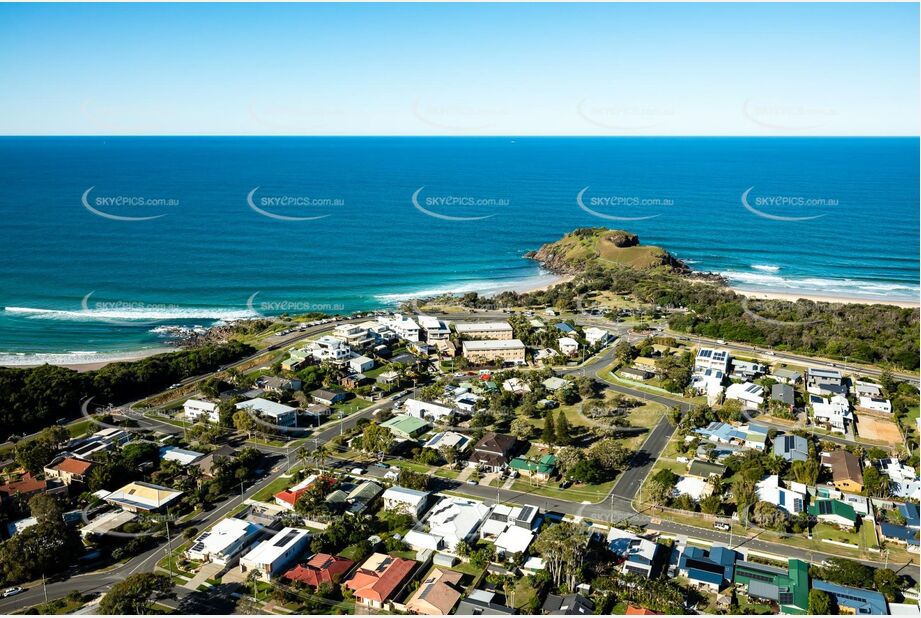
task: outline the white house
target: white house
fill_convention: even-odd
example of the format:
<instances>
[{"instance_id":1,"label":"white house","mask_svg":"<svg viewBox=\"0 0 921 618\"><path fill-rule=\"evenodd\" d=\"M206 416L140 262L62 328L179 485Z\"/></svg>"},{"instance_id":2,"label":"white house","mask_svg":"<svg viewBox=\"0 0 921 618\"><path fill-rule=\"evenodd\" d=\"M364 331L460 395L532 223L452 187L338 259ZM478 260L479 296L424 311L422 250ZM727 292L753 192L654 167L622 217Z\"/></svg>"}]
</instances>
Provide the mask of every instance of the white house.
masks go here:
<instances>
[{"instance_id":1,"label":"white house","mask_svg":"<svg viewBox=\"0 0 921 618\"><path fill-rule=\"evenodd\" d=\"M348 364L351 370L357 373L361 373L373 369L374 365L373 359L362 355L350 359Z\"/></svg>"},{"instance_id":2,"label":"white house","mask_svg":"<svg viewBox=\"0 0 921 618\"><path fill-rule=\"evenodd\" d=\"M890 458L879 461L880 470L885 473L890 479L890 488L892 495L900 498L907 499L917 500L921 499L921 484L913 467L903 464L896 458Z\"/></svg>"},{"instance_id":3,"label":"white house","mask_svg":"<svg viewBox=\"0 0 921 618\"><path fill-rule=\"evenodd\" d=\"M422 514L427 506L429 493L398 486L394 486L387 489L382 495L384 510L411 515L414 519L418 519Z\"/></svg>"},{"instance_id":4,"label":"white house","mask_svg":"<svg viewBox=\"0 0 921 618\"><path fill-rule=\"evenodd\" d=\"M326 335L321 337L310 344L307 349L309 353L318 361L344 361L348 359L352 356L351 348L342 340L338 338Z\"/></svg>"},{"instance_id":5,"label":"white house","mask_svg":"<svg viewBox=\"0 0 921 618\"><path fill-rule=\"evenodd\" d=\"M727 387L725 396L727 400L737 400L743 403L746 408L757 408L763 401L763 388L759 385L748 382L734 383Z\"/></svg>"},{"instance_id":6,"label":"white house","mask_svg":"<svg viewBox=\"0 0 921 618\"><path fill-rule=\"evenodd\" d=\"M597 344L604 345L609 342L612 338L611 334L606 330L594 326L583 329L585 338L589 345L595 345Z\"/></svg>"},{"instance_id":7,"label":"white house","mask_svg":"<svg viewBox=\"0 0 921 618\"><path fill-rule=\"evenodd\" d=\"M649 578L655 565L655 558L660 546L656 543L640 537L629 532L615 528L611 528L607 537L608 548L623 561L621 569L623 573L638 575Z\"/></svg>"},{"instance_id":8,"label":"white house","mask_svg":"<svg viewBox=\"0 0 921 618\"><path fill-rule=\"evenodd\" d=\"M407 415L422 419L431 420L437 422L443 419L450 420L455 412L452 408L414 399L406 399L404 406L405 412Z\"/></svg>"},{"instance_id":9,"label":"white house","mask_svg":"<svg viewBox=\"0 0 921 618\"><path fill-rule=\"evenodd\" d=\"M366 348L375 342L376 338L370 333L368 329L359 324L346 323L338 325L334 328L334 337L340 339L350 347L355 348L362 349Z\"/></svg>"},{"instance_id":10,"label":"white house","mask_svg":"<svg viewBox=\"0 0 921 618\"><path fill-rule=\"evenodd\" d=\"M570 337L560 337L558 343L561 353L567 356L573 356L578 353L579 347L579 342Z\"/></svg>"},{"instance_id":11,"label":"white house","mask_svg":"<svg viewBox=\"0 0 921 618\"><path fill-rule=\"evenodd\" d=\"M452 431L435 433L423 446L430 449L437 450L444 446L447 447L453 447L459 453L464 452L472 442L470 437L460 433Z\"/></svg>"},{"instance_id":12,"label":"white house","mask_svg":"<svg viewBox=\"0 0 921 618\"><path fill-rule=\"evenodd\" d=\"M513 377L504 381L502 385L503 390L517 394L521 394L531 392L531 389L527 382L517 377Z\"/></svg>"},{"instance_id":13,"label":"white house","mask_svg":"<svg viewBox=\"0 0 921 618\"><path fill-rule=\"evenodd\" d=\"M404 542L417 549L442 549L448 552L454 552L458 543L464 541L471 543L477 539L479 529L490 513L490 508L481 502L457 497L446 497L433 508L425 522L428 526L428 533L413 529L405 536Z\"/></svg>"},{"instance_id":14,"label":"white house","mask_svg":"<svg viewBox=\"0 0 921 618\"><path fill-rule=\"evenodd\" d=\"M450 330L445 322L433 316L418 316L420 328L424 331L426 337L426 341L430 342L447 340L450 336Z\"/></svg>"},{"instance_id":15,"label":"white house","mask_svg":"<svg viewBox=\"0 0 921 618\"><path fill-rule=\"evenodd\" d=\"M248 410L271 423L283 427L290 427L296 425L297 410L296 408L261 398L257 398L239 403L235 406L237 410Z\"/></svg>"},{"instance_id":16,"label":"white house","mask_svg":"<svg viewBox=\"0 0 921 618\"><path fill-rule=\"evenodd\" d=\"M706 395L708 399L708 404L712 405L717 401L719 396L723 391L722 385L724 378L723 372L717 369L706 369L701 372L697 373L692 376L691 388L697 393L702 395Z\"/></svg>"},{"instance_id":17,"label":"white house","mask_svg":"<svg viewBox=\"0 0 921 618\"><path fill-rule=\"evenodd\" d=\"M756 485L756 495L759 500L768 502L791 514L796 514L804 511L807 503L807 488L803 483L789 482L789 489L784 487L777 475L771 475L766 477Z\"/></svg>"},{"instance_id":18,"label":"white house","mask_svg":"<svg viewBox=\"0 0 921 618\"><path fill-rule=\"evenodd\" d=\"M872 411L890 414L892 413L892 407L889 400L879 397L867 396L861 395L859 398L858 407Z\"/></svg>"},{"instance_id":19,"label":"white house","mask_svg":"<svg viewBox=\"0 0 921 618\"><path fill-rule=\"evenodd\" d=\"M809 394L809 403L812 407L815 421L822 424L828 425L831 430L838 433L846 433L848 424L853 418L847 398L842 395L833 395L830 399L826 399L818 395Z\"/></svg>"},{"instance_id":20,"label":"white house","mask_svg":"<svg viewBox=\"0 0 921 618\"><path fill-rule=\"evenodd\" d=\"M208 421L214 423L219 423L219 407L217 403L202 400L192 399L188 399L183 405L184 414L186 419L194 422L203 417Z\"/></svg>"},{"instance_id":21,"label":"white house","mask_svg":"<svg viewBox=\"0 0 921 618\"><path fill-rule=\"evenodd\" d=\"M695 358L695 372L701 372L707 369L715 369L720 371L724 374L727 374L729 370L730 356L727 350L722 349L700 348Z\"/></svg>"},{"instance_id":22,"label":"white house","mask_svg":"<svg viewBox=\"0 0 921 618\"><path fill-rule=\"evenodd\" d=\"M217 564L228 565L232 563L238 555L260 532L260 527L254 524L241 519L230 517L220 521L209 530L201 533L186 552L189 559L201 561L209 561Z\"/></svg>"},{"instance_id":23,"label":"white house","mask_svg":"<svg viewBox=\"0 0 921 618\"><path fill-rule=\"evenodd\" d=\"M514 525L507 525L504 531L499 534L493 543L499 557L518 555L523 555L533 541L535 537L534 533L529 529Z\"/></svg>"},{"instance_id":24,"label":"white house","mask_svg":"<svg viewBox=\"0 0 921 618\"><path fill-rule=\"evenodd\" d=\"M390 316L379 316L377 321L381 324L388 327L398 336L406 341L415 342L420 341L420 326L412 319L401 314L397 313Z\"/></svg>"},{"instance_id":25,"label":"white house","mask_svg":"<svg viewBox=\"0 0 921 618\"><path fill-rule=\"evenodd\" d=\"M283 570L292 562L298 559L308 547L312 534L308 530L290 527L285 527L271 538L260 543L240 559L240 566L243 573L250 571L257 571L261 579L268 581Z\"/></svg>"}]
</instances>

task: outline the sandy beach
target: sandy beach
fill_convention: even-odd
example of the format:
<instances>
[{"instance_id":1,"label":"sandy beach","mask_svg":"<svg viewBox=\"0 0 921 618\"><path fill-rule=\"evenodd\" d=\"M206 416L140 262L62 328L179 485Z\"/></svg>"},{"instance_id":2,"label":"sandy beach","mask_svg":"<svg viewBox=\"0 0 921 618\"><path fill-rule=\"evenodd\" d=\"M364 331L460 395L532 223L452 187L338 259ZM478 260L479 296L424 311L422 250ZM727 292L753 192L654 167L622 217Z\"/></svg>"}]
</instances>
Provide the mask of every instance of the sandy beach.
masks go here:
<instances>
[{"instance_id":1,"label":"sandy beach","mask_svg":"<svg viewBox=\"0 0 921 618\"><path fill-rule=\"evenodd\" d=\"M810 294L745 290L732 287L733 291L753 299L796 301L802 299L818 302L845 304L863 304L872 305L876 304L889 305L910 308L918 308L921 304L917 301L875 299L858 297L841 297Z\"/></svg>"},{"instance_id":2,"label":"sandy beach","mask_svg":"<svg viewBox=\"0 0 921 618\"><path fill-rule=\"evenodd\" d=\"M514 290L520 293L527 293L543 291L547 290L557 285L571 281L572 281L575 275L571 274L567 274L565 275L559 275L552 281L538 285L525 287Z\"/></svg>"},{"instance_id":3,"label":"sandy beach","mask_svg":"<svg viewBox=\"0 0 921 618\"><path fill-rule=\"evenodd\" d=\"M55 356L65 357L69 355L63 354L59 355L49 354L40 362L35 363L9 364L0 363L3 366L21 368L35 367L44 364L49 364L61 366L81 372L92 371L114 362L133 361L158 354L177 351L176 347L161 347L134 351L103 353L96 354L92 360L67 362L65 358L55 359Z\"/></svg>"}]
</instances>

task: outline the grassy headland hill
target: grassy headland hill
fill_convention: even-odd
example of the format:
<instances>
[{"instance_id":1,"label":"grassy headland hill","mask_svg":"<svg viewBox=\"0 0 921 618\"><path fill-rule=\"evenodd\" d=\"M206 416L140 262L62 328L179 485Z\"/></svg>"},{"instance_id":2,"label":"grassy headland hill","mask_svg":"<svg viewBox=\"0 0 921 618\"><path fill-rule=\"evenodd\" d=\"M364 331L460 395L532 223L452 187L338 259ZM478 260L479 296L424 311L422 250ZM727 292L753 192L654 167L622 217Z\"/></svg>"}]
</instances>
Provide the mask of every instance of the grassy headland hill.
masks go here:
<instances>
[{"instance_id":1,"label":"grassy headland hill","mask_svg":"<svg viewBox=\"0 0 921 618\"><path fill-rule=\"evenodd\" d=\"M651 318L667 317L669 326L677 331L835 359L844 359L903 370L916 371L919 367L919 309L880 304L870 305L850 303L748 299L732 290L718 274L696 272L662 248L642 245L637 236L626 231L601 228L580 228L525 255L553 273L572 275L569 279L548 289L527 293L505 292L486 298L471 292L453 300L465 306L483 308L552 306L563 311L576 311L578 298L586 299L599 292L609 292L627 296L646 307L645 316Z\"/></svg>"}]
</instances>

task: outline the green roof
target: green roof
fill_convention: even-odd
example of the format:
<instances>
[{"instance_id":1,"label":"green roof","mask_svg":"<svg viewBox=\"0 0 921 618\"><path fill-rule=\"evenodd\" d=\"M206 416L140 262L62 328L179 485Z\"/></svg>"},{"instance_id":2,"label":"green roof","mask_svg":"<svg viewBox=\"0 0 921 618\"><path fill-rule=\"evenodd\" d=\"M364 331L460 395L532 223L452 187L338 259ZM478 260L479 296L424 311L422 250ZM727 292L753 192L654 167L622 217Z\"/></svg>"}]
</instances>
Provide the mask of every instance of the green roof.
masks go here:
<instances>
[{"instance_id":1,"label":"green roof","mask_svg":"<svg viewBox=\"0 0 921 618\"><path fill-rule=\"evenodd\" d=\"M712 463L696 459L691 462L689 467L688 474L692 476L707 477L711 475L722 477L726 469L723 465Z\"/></svg>"},{"instance_id":2,"label":"green roof","mask_svg":"<svg viewBox=\"0 0 921 618\"><path fill-rule=\"evenodd\" d=\"M836 515L846 519L851 522L856 522L857 518L855 509L850 505L837 500L820 499L808 507L807 512L812 516Z\"/></svg>"},{"instance_id":3,"label":"green roof","mask_svg":"<svg viewBox=\"0 0 921 618\"><path fill-rule=\"evenodd\" d=\"M422 433L430 427L428 422L419 418L407 415L397 415L392 418L382 423L381 426L408 436L413 437Z\"/></svg>"},{"instance_id":4,"label":"green roof","mask_svg":"<svg viewBox=\"0 0 921 618\"><path fill-rule=\"evenodd\" d=\"M521 457L515 457L509 462L509 466L513 469L546 474L552 473L556 466L556 457L553 455L545 455L539 459L541 460L535 461Z\"/></svg>"}]
</instances>

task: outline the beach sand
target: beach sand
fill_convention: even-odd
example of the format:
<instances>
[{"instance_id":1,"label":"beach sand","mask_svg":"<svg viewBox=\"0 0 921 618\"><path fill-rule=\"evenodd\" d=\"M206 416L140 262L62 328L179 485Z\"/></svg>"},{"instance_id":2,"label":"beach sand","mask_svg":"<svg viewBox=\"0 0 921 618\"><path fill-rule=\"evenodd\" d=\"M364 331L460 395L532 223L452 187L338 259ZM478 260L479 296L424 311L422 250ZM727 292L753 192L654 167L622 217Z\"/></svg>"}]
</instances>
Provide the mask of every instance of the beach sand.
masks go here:
<instances>
[{"instance_id":1,"label":"beach sand","mask_svg":"<svg viewBox=\"0 0 921 618\"><path fill-rule=\"evenodd\" d=\"M527 286L520 289L514 290L519 293L528 293L541 291L545 291L557 285L571 281L572 281L575 275L569 274L564 275L559 275L552 281L538 285L532 286Z\"/></svg>"},{"instance_id":2,"label":"beach sand","mask_svg":"<svg viewBox=\"0 0 921 618\"><path fill-rule=\"evenodd\" d=\"M160 347L134 351L128 351L121 353L116 352L110 353L101 353L99 360L72 363L46 362L50 364L64 367L81 372L92 371L114 362L131 361L137 360L158 354L177 351L179 348L171 347ZM39 366L44 363L36 364L9 365L13 367L26 368Z\"/></svg>"},{"instance_id":3,"label":"beach sand","mask_svg":"<svg viewBox=\"0 0 921 618\"><path fill-rule=\"evenodd\" d=\"M891 305L909 308L915 308L921 306L920 301L893 300L873 299L858 297L841 297L811 294L757 291L740 289L733 287L733 291L753 299L796 301L802 299L818 302L845 304Z\"/></svg>"}]
</instances>

